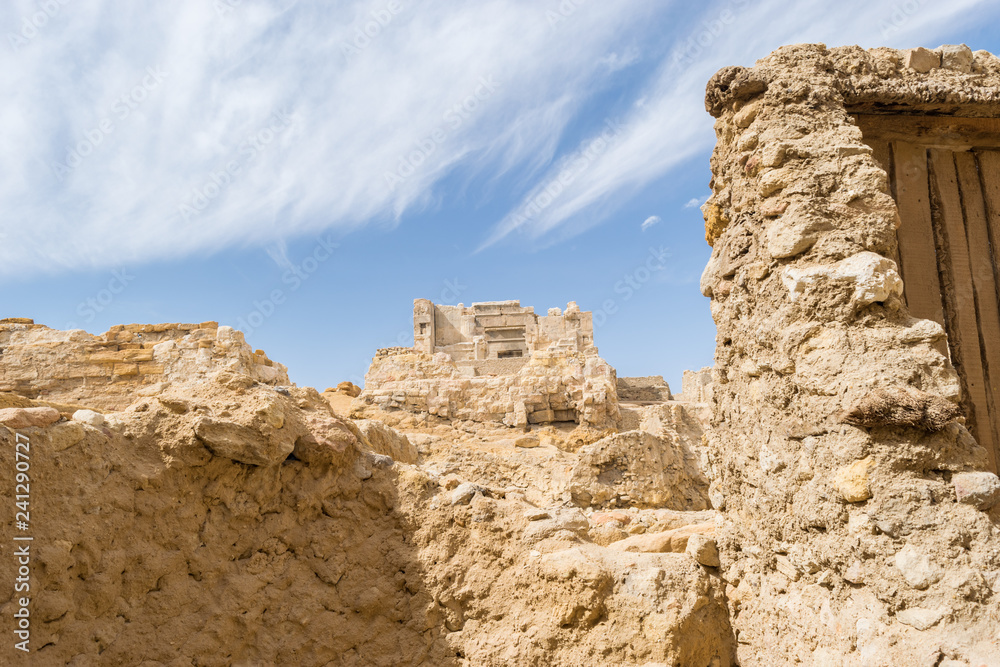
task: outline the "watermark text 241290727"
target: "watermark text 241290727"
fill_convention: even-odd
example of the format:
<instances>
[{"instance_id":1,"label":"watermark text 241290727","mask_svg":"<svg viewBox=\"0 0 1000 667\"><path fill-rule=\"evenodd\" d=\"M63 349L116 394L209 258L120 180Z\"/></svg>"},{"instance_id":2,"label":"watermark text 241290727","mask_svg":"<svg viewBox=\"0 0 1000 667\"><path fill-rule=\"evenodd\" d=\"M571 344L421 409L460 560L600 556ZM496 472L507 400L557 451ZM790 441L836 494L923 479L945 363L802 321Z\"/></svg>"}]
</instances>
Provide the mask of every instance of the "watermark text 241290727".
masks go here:
<instances>
[{"instance_id":1,"label":"watermark text 241290727","mask_svg":"<svg viewBox=\"0 0 1000 667\"><path fill-rule=\"evenodd\" d=\"M26 534L30 529L30 441L28 437L18 433L15 440L15 520L14 525L17 531L13 538L15 543L14 554L16 561L15 579L14 584L15 600L14 610L15 636L18 640L14 645L17 650L29 652L30 632L30 564L31 558L30 543L33 538Z\"/></svg>"}]
</instances>

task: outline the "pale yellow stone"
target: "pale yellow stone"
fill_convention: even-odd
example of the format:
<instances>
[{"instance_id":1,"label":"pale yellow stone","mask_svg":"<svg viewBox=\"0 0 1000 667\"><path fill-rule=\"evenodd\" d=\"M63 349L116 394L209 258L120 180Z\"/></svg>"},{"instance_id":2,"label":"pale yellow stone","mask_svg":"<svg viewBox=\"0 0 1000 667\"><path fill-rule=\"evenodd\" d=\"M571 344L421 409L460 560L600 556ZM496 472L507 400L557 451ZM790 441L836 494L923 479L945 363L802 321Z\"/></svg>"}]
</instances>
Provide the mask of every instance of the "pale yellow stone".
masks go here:
<instances>
[{"instance_id":1,"label":"pale yellow stone","mask_svg":"<svg viewBox=\"0 0 1000 667\"><path fill-rule=\"evenodd\" d=\"M869 473L873 463L870 456L864 459L856 461L850 465L842 467L835 475L834 483L838 491L847 502L860 502L869 500L872 496L869 486Z\"/></svg>"}]
</instances>

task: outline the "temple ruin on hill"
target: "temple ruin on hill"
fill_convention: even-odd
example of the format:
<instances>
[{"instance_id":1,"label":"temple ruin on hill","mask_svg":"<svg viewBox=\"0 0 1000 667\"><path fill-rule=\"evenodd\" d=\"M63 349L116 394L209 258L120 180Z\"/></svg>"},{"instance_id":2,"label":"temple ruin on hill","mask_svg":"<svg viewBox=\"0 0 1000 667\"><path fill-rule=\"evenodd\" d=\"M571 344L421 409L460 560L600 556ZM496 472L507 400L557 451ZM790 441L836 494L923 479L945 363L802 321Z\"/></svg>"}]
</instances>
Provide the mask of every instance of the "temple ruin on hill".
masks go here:
<instances>
[{"instance_id":1,"label":"temple ruin on hill","mask_svg":"<svg viewBox=\"0 0 1000 667\"><path fill-rule=\"evenodd\" d=\"M545 316L535 315L533 307L521 307L518 300L474 303L470 307L437 305L425 299L417 299L414 304L414 350L430 354L444 352L467 374L505 374L517 370L536 352L546 350L562 350L576 353L595 354L592 313L581 311L575 302L569 302L564 314L559 308L550 308Z\"/></svg>"},{"instance_id":2,"label":"temple ruin on hill","mask_svg":"<svg viewBox=\"0 0 1000 667\"><path fill-rule=\"evenodd\" d=\"M552 307L545 316L536 315L532 307L522 307L519 301L474 302L470 307L437 305L424 298L414 301L414 347L380 349L367 372L361 402L387 410L400 409L447 418L502 422L510 426L524 426L531 423L571 422L596 426L616 425L619 417L615 370L600 357L594 344L592 313L581 311L575 302L570 302L564 312Z\"/></svg>"}]
</instances>

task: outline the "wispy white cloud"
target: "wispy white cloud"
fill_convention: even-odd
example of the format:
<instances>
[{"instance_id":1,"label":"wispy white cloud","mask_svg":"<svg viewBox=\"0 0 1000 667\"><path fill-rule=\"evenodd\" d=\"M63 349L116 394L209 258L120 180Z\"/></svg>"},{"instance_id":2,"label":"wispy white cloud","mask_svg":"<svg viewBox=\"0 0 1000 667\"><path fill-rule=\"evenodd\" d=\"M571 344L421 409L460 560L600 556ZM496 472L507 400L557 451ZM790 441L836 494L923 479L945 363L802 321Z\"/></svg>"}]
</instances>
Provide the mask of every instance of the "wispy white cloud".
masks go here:
<instances>
[{"instance_id":1,"label":"wispy white cloud","mask_svg":"<svg viewBox=\"0 0 1000 667\"><path fill-rule=\"evenodd\" d=\"M815 0L797 3L791 12L786 3L774 1L729 0L713 3L684 30L680 28L671 35L673 48L645 89L634 92L636 100L627 116L621 119L621 131L612 147L569 184L544 209L527 218L524 214L541 188L559 173L563 165L582 155L584 148L564 157L539 179L539 184L496 225L484 244L488 246L516 232L520 241L547 243L574 235L601 221L614 209L614 201L627 201L630 194L662 178L694 155L709 150L715 139L703 102L705 82L721 67L736 64L748 65L782 44L809 42L905 47L924 44L934 47L944 35L956 27L982 21L991 4L983 0L957 0L951 3L908 3L912 11L901 10L902 3L891 4L857 0L833 3Z\"/></svg>"},{"instance_id":2,"label":"wispy white cloud","mask_svg":"<svg viewBox=\"0 0 1000 667\"><path fill-rule=\"evenodd\" d=\"M572 0L484 0L480 2L385 0L346 0L332 4L271 0L248 2L185 0L167 3L64 2L41 26L20 34L40 6L32 0L16 0L0 5L0 88L6 95L0 110L0 233L8 235L0 248L0 275L138 263L250 244L280 249L281 240L330 228L349 229L376 220L389 222L435 201L435 184L461 166L465 178L479 172L492 179L513 170L529 176L551 163L564 130L596 86L636 56L619 42L621 34L651 34L649 16L659 10L655 0L641 0L621 6Z\"/></svg>"},{"instance_id":3,"label":"wispy white cloud","mask_svg":"<svg viewBox=\"0 0 1000 667\"><path fill-rule=\"evenodd\" d=\"M649 217L642 222L641 226L641 230L644 231L653 226L663 221L659 216L654 216Z\"/></svg>"},{"instance_id":4,"label":"wispy white cloud","mask_svg":"<svg viewBox=\"0 0 1000 667\"><path fill-rule=\"evenodd\" d=\"M684 205L684 209L697 208L704 204L708 200L709 194L700 198L692 198L685 203Z\"/></svg>"},{"instance_id":5,"label":"wispy white cloud","mask_svg":"<svg viewBox=\"0 0 1000 667\"><path fill-rule=\"evenodd\" d=\"M0 276L127 265L248 245L266 246L280 263L284 240L328 228L350 229L375 221L394 225L405 214L439 202L441 179L457 173L467 181L478 175L495 197L512 196L510 214L484 234L484 246L512 235L538 243L570 236L604 219L622 201L710 146L715 137L701 103L705 82L719 66L752 61L780 44L798 41L906 46L939 40L936 36L989 14L986 0L919 3L919 10L903 16L884 3L806 1L791 11L775 0L715 2L687 27L674 23L678 3L650 0L608 4L581 0L425 0L342 0L331 5L290 0L177 0L171 3L52 0L13 0L0 4L0 86L5 99L0 108ZM621 91L627 109L613 119L598 118L584 105L638 62L652 76ZM566 129L591 122L592 135L567 142ZM38 19L41 6L58 8Z\"/></svg>"}]
</instances>

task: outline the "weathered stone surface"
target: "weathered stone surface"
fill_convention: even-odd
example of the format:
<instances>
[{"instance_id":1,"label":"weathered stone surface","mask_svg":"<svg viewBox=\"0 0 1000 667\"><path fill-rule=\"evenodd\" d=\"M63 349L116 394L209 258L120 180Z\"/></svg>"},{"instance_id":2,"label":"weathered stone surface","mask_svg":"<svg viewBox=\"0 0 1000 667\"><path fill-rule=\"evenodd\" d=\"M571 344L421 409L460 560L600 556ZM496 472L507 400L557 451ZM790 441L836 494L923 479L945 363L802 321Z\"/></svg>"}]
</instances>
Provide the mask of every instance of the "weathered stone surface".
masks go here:
<instances>
[{"instance_id":1,"label":"weathered stone surface","mask_svg":"<svg viewBox=\"0 0 1000 667\"><path fill-rule=\"evenodd\" d=\"M922 631L934 626L944 617L944 611L937 609L929 609L918 607L913 607L901 611L897 613L896 618L902 623L913 627L918 630Z\"/></svg>"},{"instance_id":2,"label":"weathered stone surface","mask_svg":"<svg viewBox=\"0 0 1000 667\"><path fill-rule=\"evenodd\" d=\"M845 500L852 503L865 501L871 498L868 475L873 463L870 457L840 468L835 477L835 484L838 491Z\"/></svg>"},{"instance_id":3,"label":"weathered stone surface","mask_svg":"<svg viewBox=\"0 0 1000 667\"><path fill-rule=\"evenodd\" d=\"M415 347L379 349L366 376L365 387L359 398L361 414L366 406L383 411L401 410L443 418L501 423L511 426L557 422L572 422L595 427L615 427L620 417L614 369L598 356L593 339L592 313L582 311L571 301L564 314L539 316L516 301L478 303L469 308L436 305L418 298L414 306Z\"/></svg>"},{"instance_id":4,"label":"weathered stone surface","mask_svg":"<svg viewBox=\"0 0 1000 667\"><path fill-rule=\"evenodd\" d=\"M52 407L36 407L20 408L0 408L0 423L12 429L22 429L32 427L43 427L58 421L61 417L60 413Z\"/></svg>"},{"instance_id":5,"label":"weathered stone surface","mask_svg":"<svg viewBox=\"0 0 1000 667\"><path fill-rule=\"evenodd\" d=\"M917 589L923 590L940 580L943 575L941 571L931 560L929 556L919 551L910 545L906 545L896 553L894 560L897 568L909 585Z\"/></svg>"},{"instance_id":6,"label":"weathered stone surface","mask_svg":"<svg viewBox=\"0 0 1000 667\"><path fill-rule=\"evenodd\" d=\"M709 567L720 567L719 553L714 539L703 534L695 533L689 537L684 551L700 564Z\"/></svg>"},{"instance_id":7,"label":"weathered stone surface","mask_svg":"<svg viewBox=\"0 0 1000 667\"><path fill-rule=\"evenodd\" d=\"M983 388L961 380L951 360L965 361L939 325L918 320L919 303L904 300L898 256L911 286L938 267L908 266L903 231L918 223L893 197L917 197L897 186L905 171L919 176L920 162L885 164L894 153L866 135L876 114L935 115L952 141L965 130L947 125L946 116L995 118L1000 108L1000 61L975 53L971 61L963 49L948 49L948 67L939 53L815 45L784 46L747 69L724 69L710 82L705 105L716 118L712 194L703 206L706 236L714 249L700 281L717 326L711 426L706 432L713 499L724 514L716 538L738 606L739 656L741 665L804 664L935 664L945 644L968 665L995 663L995 630L986 619L999 613L996 601L961 573L1000 571L992 514L958 502L949 474L986 468L987 453L965 428L982 428L983 413L963 414L964 394ZM961 623L937 623L920 632L896 618L898 609L944 609ZM737 94L728 84L738 78L764 82L753 95ZM813 574L793 556L793 546L810 553L821 570ZM943 305L960 297L943 274ZM930 200L942 203L933 172ZM952 265L961 271L961 247Z\"/></svg>"},{"instance_id":8,"label":"weathered stone surface","mask_svg":"<svg viewBox=\"0 0 1000 667\"><path fill-rule=\"evenodd\" d=\"M48 401L107 410L123 410L141 391L158 388L161 382L183 384L204 380L223 369L249 376L255 381L276 385L290 385L286 367L273 362L261 351L254 352L244 341L243 333L209 321L202 324L120 325L97 337L81 330L59 331L32 324L0 324L0 391L10 391L31 397L43 394Z\"/></svg>"},{"instance_id":9,"label":"weathered stone surface","mask_svg":"<svg viewBox=\"0 0 1000 667\"><path fill-rule=\"evenodd\" d=\"M912 49L908 49L903 52L903 61L905 66L918 72L923 73L929 72L933 69L941 66L941 54L922 47Z\"/></svg>"},{"instance_id":10,"label":"weathered stone surface","mask_svg":"<svg viewBox=\"0 0 1000 667\"><path fill-rule=\"evenodd\" d=\"M379 421L362 419L354 422L375 453L388 456L397 461L410 464L417 462L418 456L417 448L409 442L406 436Z\"/></svg>"},{"instance_id":11,"label":"weathered stone surface","mask_svg":"<svg viewBox=\"0 0 1000 667\"><path fill-rule=\"evenodd\" d=\"M636 535L609 545L609 548L616 551L642 553L685 553L689 540L694 535L712 536L715 531L715 523L701 523L656 533Z\"/></svg>"},{"instance_id":12,"label":"weathered stone surface","mask_svg":"<svg viewBox=\"0 0 1000 667\"><path fill-rule=\"evenodd\" d=\"M674 509L704 509L708 507L707 490L708 482L698 465L696 453L680 437L662 437L644 430L635 430L609 436L579 449L577 463L572 469L568 486L569 496L574 504L584 507L598 507L617 502L640 507L664 507Z\"/></svg>"},{"instance_id":13,"label":"weathered stone surface","mask_svg":"<svg viewBox=\"0 0 1000 667\"><path fill-rule=\"evenodd\" d=\"M971 73L974 59L972 51L966 44L959 45L944 45L935 50L940 56L941 66L945 68L964 73Z\"/></svg>"},{"instance_id":14,"label":"weathered stone surface","mask_svg":"<svg viewBox=\"0 0 1000 667\"><path fill-rule=\"evenodd\" d=\"M957 499L961 503L967 504L982 510L987 510L1000 503L1000 479L996 474L989 472L964 472L955 474L952 479Z\"/></svg>"},{"instance_id":15,"label":"weathered stone surface","mask_svg":"<svg viewBox=\"0 0 1000 667\"><path fill-rule=\"evenodd\" d=\"M73 413L72 418L75 421L84 423L97 428L103 426L105 422L104 416L97 412L85 409L83 410L79 410Z\"/></svg>"}]
</instances>

